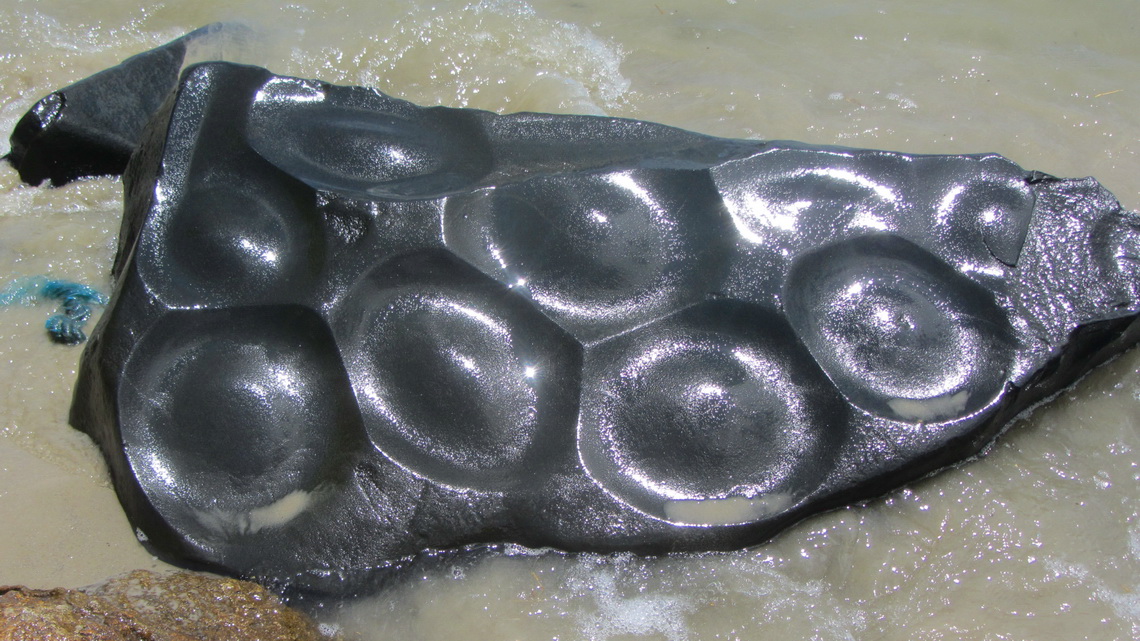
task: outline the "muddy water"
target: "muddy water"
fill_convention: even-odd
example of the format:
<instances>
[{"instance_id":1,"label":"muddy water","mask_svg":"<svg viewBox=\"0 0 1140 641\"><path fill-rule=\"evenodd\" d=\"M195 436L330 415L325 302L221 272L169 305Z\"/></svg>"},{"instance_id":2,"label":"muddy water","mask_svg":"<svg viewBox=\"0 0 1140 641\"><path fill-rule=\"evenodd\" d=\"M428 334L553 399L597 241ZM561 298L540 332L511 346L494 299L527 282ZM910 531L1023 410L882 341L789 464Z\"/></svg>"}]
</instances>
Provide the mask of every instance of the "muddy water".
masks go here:
<instances>
[{"instance_id":1,"label":"muddy water","mask_svg":"<svg viewBox=\"0 0 1140 641\"><path fill-rule=\"evenodd\" d=\"M1095 175L1132 210L1140 207L1140 5L1131 0L919 3L897 1L777 3L742 0L398 2L380 0L166 3L141 8L128 0L29 2L0 0L0 130L6 131L39 96L209 21L243 19L260 29L262 40L227 55L286 73L370 86L424 104L630 116L725 136L787 139L928 153L999 152L1025 166L1064 176ZM363 639L1124 639L1140 637L1140 351L1112 362L1005 434L986 457L870 503L810 519L764 547L738 553L648 560L632 556L571 558L528 553L498 554L417 573L371 600L322 614ZM87 439L66 426L66 413L79 350L48 345L42 329L48 306L0 308L0 583L83 585L128 568L160 566L138 545L109 488L100 459ZM91 180L59 189L27 188L0 167L0 286L17 278L48 273L110 289L107 272L118 226L120 185L113 180Z\"/></svg>"}]
</instances>

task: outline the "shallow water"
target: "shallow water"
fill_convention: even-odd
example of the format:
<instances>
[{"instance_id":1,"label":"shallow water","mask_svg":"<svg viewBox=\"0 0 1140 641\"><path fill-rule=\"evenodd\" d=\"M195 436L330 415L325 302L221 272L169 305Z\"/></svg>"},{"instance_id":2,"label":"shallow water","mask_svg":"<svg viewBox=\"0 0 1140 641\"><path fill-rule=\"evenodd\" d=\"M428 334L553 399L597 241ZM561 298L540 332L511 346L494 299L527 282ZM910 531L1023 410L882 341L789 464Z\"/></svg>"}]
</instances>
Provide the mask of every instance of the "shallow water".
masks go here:
<instances>
[{"instance_id":1,"label":"shallow water","mask_svg":"<svg viewBox=\"0 0 1140 641\"><path fill-rule=\"evenodd\" d=\"M825 1L786 6L742 0L460 2L218 2L156 4L144 9L124 0L30 2L0 0L0 130L7 131L35 100L50 91L213 20L246 19L264 35L252 46L232 48L225 55L291 74L368 85L423 104L629 116L714 134L935 153L998 152L1029 168L1064 176L1095 175L1130 209L1140 208L1140 37L1140 3L1112 0L1083 6L1062 1L921 3ZM1005 434L985 457L869 503L810 519L765 546L739 553L657 559L517 553L481 556L410 575L373 599L322 614L364 639L759 639L1130 639L1140 635L1140 350L1109 364ZM0 308L0 514L0 583L83 585L130 568L160 566L138 545L114 498L94 446L65 423L79 350L48 344L41 325L51 310L45 307ZM15 278L48 273L109 289L108 271L121 211L117 181L91 180L59 189L25 188L5 166L0 169L0 287Z\"/></svg>"}]
</instances>

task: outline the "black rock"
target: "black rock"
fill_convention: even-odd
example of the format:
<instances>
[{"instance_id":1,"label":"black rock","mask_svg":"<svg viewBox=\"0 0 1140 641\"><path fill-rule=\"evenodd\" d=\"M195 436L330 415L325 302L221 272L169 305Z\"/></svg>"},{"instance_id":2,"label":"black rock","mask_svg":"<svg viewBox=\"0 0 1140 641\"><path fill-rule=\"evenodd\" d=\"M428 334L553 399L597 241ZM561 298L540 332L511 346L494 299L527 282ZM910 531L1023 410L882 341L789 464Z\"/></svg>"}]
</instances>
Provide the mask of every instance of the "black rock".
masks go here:
<instances>
[{"instance_id":1,"label":"black rock","mask_svg":"<svg viewBox=\"0 0 1140 641\"><path fill-rule=\"evenodd\" d=\"M418 107L370 89L276 76L258 67L213 63L190 68L151 126L125 175L127 198L115 294L84 354L70 420L102 445L127 514L151 547L166 559L314 590L352 592L383 566L422 551L505 541L570 550L664 552L737 548L758 543L809 514L873 496L978 453L1011 419L1137 341L1139 216L1126 212L1094 179L1062 180L1023 169L996 155L928 156L771 142L724 140L631 120Z\"/></svg>"},{"instance_id":2,"label":"black rock","mask_svg":"<svg viewBox=\"0 0 1140 641\"><path fill-rule=\"evenodd\" d=\"M217 23L196 30L163 46L134 56L113 67L52 93L38 101L18 122L10 138L10 151L6 158L26 183L37 185L47 178L57 187L81 177L122 174L130 156L138 145L145 125L177 83L189 47L211 43L243 29L237 26Z\"/></svg>"}]
</instances>

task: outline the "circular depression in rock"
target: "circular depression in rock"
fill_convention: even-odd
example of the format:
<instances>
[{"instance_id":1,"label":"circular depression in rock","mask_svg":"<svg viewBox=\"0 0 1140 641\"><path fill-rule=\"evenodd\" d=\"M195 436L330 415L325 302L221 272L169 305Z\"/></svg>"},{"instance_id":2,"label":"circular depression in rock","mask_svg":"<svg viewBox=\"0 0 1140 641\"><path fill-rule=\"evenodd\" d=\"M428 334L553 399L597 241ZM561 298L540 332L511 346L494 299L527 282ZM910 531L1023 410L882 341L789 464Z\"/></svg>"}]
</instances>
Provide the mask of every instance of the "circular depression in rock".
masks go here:
<instances>
[{"instance_id":1,"label":"circular depression in rock","mask_svg":"<svg viewBox=\"0 0 1140 641\"><path fill-rule=\"evenodd\" d=\"M997 306L993 294L920 247L895 235L857 237L801 256L792 267L783 294L787 315L795 330L829 377L852 403L872 413L906 421L936 422L961 417L986 406L1001 390L1016 347L1006 314Z\"/></svg>"},{"instance_id":2,"label":"circular depression in rock","mask_svg":"<svg viewBox=\"0 0 1140 641\"><path fill-rule=\"evenodd\" d=\"M140 275L151 290L169 305L183 307L234 305L279 302L314 281L324 263L323 234L315 212L306 210L284 193L275 193L273 184L260 181L244 188L229 186L203 187L190 191L172 211L154 222L143 237L139 265Z\"/></svg>"},{"instance_id":3,"label":"circular depression in rock","mask_svg":"<svg viewBox=\"0 0 1140 641\"><path fill-rule=\"evenodd\" d=\"M601 174L546 177L448 199L443 230L448 247L488 274L530 297L543 311L584 341L591 341L641 323L703 298L707 284L720 279L729 251L724 245L730 237L721 201L706 171L634 170Z\"/></svg>"},{"instance_id":4,"label":"circular depression in rock","mask_svg":"<svg viewBox=\"0 0 1140 641\"><path fill-rule=\"evenodd\" d=\"M751 522L788 509L816 488L829 471L833 453L846 436L849 422L846 405L780 316L741 304L707 304L593 347L587 358L579 436L582 459L592 477L621 499L645 513L677 523L716 525Z\"/></svg>"},{"instance_id":5,"label":"circular depression in rock","mask_svg":"<svg viewBox=\"0 0 1140 641\"><path fill-rule=\"evenodd\" d=\"M287 519L290 510L304 506L308 493L340 477L353 440L362 443L362 427L349 382L328 328L313 311L301 307L285 306L171 313L163 316L135 347L125 365L118 397L121 431L125 453L144 492L164 517L191 531L246 531Z\"/></svg>"},{"instance_id":6,"label":"circular depression in rock","mask_svg":"<svg viewBox=\"0 0 1140 641\"><path fill-rule=\"evenodd\" d=\"M385 109L396 101L375 96L351 96L369 90L334 88L327 95L293 79L274 79L271 90L261 90L250 111L248 140L252 148L274 165L315 188L363 198L423 198L443 195L469 186L490 171L491 157L485 134L474 116L466 112L412 108L406 105Z\"/></svg>"},{"instance_id":7,"label":"circular depression in rock","mask_svg":"<svg viewBox=\"0 0 1140 641\"><path fill-rule=\"evenodd\" d=\"M408 255L380 266L352 287L336 325L369 437L380 451L427 479L459 487L497 490L538 474L556 461L566 459L572 447L581 359L579 345L517 295L442 251Z\"/></svg>"},{"instance_id":8,"label":"circular depression in rock","mask_svg":"<svg viewBox=\"0 0 1140 641\"><path fill-rule=\"evenodd\" d=\"M713 169L711 173L724 194L725 204L737 234L743 241L794 254L801 250L837 240L861 228L893 228L897 214L906 197L906 182L900 179L901 157L886 153L834 154L824 155L818 150L782 149L727 163Z\"/></svg>"},{"instance_id":9,"label":"circular depression in rock","mask_svg":"<svg viewBox=\"0 0 1140 641\"><path fill-rule=\"evenodd\" d=\"M947 235L957 232L963 234L968 230L977 229L987 250L1000 261L1008 265L1016 265L1029 229L1035 203L1035 193L1022 176L1003 177L984 175L971 179L960 179L949 187L942 196L936 208L936 216L939 223L948 226Z\"/></svg>"}]
</instances>

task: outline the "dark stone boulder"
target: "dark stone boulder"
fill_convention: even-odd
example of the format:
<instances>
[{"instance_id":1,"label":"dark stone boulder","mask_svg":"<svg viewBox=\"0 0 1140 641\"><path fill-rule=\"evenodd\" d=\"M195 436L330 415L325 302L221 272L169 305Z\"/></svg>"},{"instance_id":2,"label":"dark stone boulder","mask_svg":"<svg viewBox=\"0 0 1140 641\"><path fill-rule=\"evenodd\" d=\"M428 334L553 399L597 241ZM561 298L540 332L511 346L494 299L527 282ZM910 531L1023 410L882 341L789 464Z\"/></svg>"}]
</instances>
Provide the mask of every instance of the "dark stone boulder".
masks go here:
<instances>
[{"instance_id":1,"label":"dark stone boulder","mask_svg":"<svg viewBox=\"0 0 1140 641\"><path fill-rule=\"evenodd\" d=\"M163 46L131 57L119 64L50 94L36 103L16 125L10 138L10 151L6 158L26 183L37 185L47 179L57 187L84 176L118 175L123 172L130 156L138 145L144 127L166 97L175 88L189 48L211 44L242 31L241 27L217 23L196 30Z\"/></svg>"},{"instance_id":2,"label":"dark stone boulder","mask_svg":"<svg viewBox=\"0 0 1140 641\"><path fill-rule=\"evenodd\" d=\"M567 550L662 552L726 549L756 544L810 514L874 496L976 454L1018 414L1053 394L1137 340L1139 219L1092 179L1065 180L1025 170L996 155L934 156L714 138L635 120L418 107L371 90L274 75L258 67L214 63L191 67L153 120L125 175L127 198L114 295L83 356L70 420L102 445L123 505L146 543L166 559L311 590L353 592L395 561L424 551L505 542Z\"/></svg>"}]
</instances>

